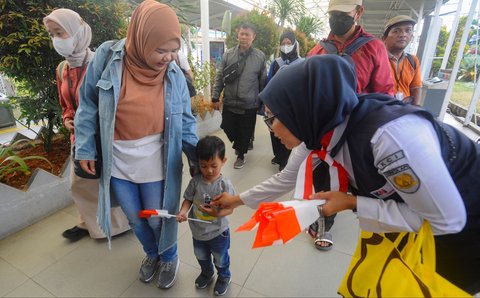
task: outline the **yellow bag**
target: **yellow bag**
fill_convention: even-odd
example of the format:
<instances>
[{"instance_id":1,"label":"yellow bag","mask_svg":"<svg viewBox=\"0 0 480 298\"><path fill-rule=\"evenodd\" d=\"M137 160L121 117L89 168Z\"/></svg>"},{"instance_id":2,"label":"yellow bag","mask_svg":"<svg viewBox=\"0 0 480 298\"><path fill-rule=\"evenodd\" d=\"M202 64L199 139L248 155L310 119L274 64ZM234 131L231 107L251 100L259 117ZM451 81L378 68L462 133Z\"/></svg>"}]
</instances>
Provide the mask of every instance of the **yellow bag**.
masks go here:
<instances>
[{"instance_id":1,"label":"yellow bag","mask_svg":"<svg viewBox=\"0 0 480 298\"><path fill-rule=\"evenodd\" d=\"M429 224L425 221L418 234L405 232L399 233L394 243L382 234L362 231L354 254L347 272L338 290L339 294L345 297L470 297L472 296L451 283L435 272L435 245L432 231Z\"/></svg>"}]
</instances>

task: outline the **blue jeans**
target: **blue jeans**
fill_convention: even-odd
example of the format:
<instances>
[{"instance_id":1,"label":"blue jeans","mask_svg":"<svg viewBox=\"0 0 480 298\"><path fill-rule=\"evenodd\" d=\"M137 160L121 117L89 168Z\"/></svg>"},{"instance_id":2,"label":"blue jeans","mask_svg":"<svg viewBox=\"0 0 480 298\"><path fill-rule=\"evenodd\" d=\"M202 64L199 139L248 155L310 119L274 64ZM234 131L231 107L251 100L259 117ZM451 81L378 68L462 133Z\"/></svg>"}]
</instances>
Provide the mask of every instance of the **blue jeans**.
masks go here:
<instances>
[{"instance_id":1,"label":"blue jeans","mask_svg":"<svg viewBox=\"0 0 480 298\"><path fill-rule=\"evenodd\" d=\"M218 274L221 278L230 278L231 274L229 269L230 263L230 258L228 252L230 245L230 233L228 228L223 233L216 237L210 240L206 241L202 241L193 239L194 253L200 266L203 273L210 275L214 273L214 271L211 257L213 254L214 263L217 270Z\"/></svg>"},{"instance_id":2,"label":"blue jeans","mask_svg":"<svg viewBox=\"0 0 480 298\"><path fill-rule=\"evenodd\" d=\"M136 236L142 245L145 252L151 259L159 255L158 249L158 245L161 233L162 225L161 217L153 217L146 219L138 216L140 210L147 209L159 209L163 202L163 193L164 181L160 181L148 183L136 183L113 177L111 177L111 192L113 197L117 200L128 219L130 225ZM175 259L177 255L177 244L160 254L160 259L165 262L171 261Z\"/></svg>"}]
</instances>

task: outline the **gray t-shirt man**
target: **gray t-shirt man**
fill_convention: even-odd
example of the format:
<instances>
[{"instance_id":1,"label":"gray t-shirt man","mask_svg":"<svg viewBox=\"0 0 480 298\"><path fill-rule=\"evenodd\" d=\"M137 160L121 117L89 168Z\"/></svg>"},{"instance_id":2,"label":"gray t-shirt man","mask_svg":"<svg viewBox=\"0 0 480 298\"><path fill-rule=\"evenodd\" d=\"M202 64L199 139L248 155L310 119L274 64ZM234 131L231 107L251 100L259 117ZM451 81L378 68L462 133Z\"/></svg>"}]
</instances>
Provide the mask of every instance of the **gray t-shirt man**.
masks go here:
<instances>
[{"instance_id":1,"label":"gray t-shirt man","mask_svg":"<svg viewBox=\"0 0 480 298\"><path fill-rule=\"evenodd\" d=\"M193 238L200 241L207 241L216 237L228 229L228 221L227 217L214 217L202 212L199 208L199 206L205 204L210 200L223 192L226 192L232 195L235 195L235 190L230 180L221 175L218 179L211 183L208 183L204 181L201 175L195 175L190 181L184 193L184 199L192 202L192 207L187 217L199 219L211 222L211 224L193 221L189 221L189 223Z\"/></svg>"}]
</instances>

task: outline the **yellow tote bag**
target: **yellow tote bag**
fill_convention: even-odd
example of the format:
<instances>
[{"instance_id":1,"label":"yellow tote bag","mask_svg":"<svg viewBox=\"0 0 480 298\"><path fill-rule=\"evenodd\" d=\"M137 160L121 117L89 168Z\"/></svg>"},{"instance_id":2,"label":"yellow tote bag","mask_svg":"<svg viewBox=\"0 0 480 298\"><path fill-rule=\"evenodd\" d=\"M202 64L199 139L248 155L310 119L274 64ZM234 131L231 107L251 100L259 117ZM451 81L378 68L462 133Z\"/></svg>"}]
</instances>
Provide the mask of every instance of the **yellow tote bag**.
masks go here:
<instances>
[{"instance_id":1,"label":"yellow tote bag","mask_svg":"<svg viewBox=\"0 0 480 298\"><path fill-rule=\"evenodd\" d=\"M426 220L418 233L399 232L394 241L389 240L385 235L362 231L357 247L347 272L338 290L339 294L345 297L470 297L472 296L446 280L435 271L435 247L433 235L429 224Z\"/></svg>"}]
</instances>

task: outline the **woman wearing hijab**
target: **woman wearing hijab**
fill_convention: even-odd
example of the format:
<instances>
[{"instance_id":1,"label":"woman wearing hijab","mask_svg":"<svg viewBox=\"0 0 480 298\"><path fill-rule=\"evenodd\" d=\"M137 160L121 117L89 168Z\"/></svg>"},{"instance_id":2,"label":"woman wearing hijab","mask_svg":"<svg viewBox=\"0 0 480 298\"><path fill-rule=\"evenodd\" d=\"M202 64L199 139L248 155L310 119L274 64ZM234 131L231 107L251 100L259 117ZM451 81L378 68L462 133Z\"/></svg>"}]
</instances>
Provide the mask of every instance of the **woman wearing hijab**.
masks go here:
<instances>
[{"instance_id":1,"label":"woman wearing hijab","mask_svg":"<svg viewBox=\"0 0 480 298\"><path fill-rule=\"evenodd\" d=\"M305 59L299 56L299 45L297 40L293 31L288 30L283 33L280 37L280 57L276 58L272 64L271 64L267 78L267 82L270 81L280 68L295 64L300 62ZM271 160L272 164L278 164L280 172L286 165L291 151L282 144L278 138L276 138L272 132L270 132L273 154L274 152L274 158Z\"/></svg>"},{"instance_id":2,"label":"woman wearing hijab","mask_svg":"<svg viewBox=\"0 0 480 298\"><path fill-rule=\"evenodd\" d=\"M360 226L364 230L378 233L407 231L417 232L425 219L429 222L435 235L437 272L451 282L472 294L480 291L480 276L477 271L480 265L480 179L480 146L452 127L436 121L430 114L421 108L403 104L392 97L380 94L356 95L355 90L355 77L353 69L343 58L331 55L310 58L277 74L260 95L267 112L266 123L287 148L295 148L285 170L238 196L223 194L214 200L213 204L228 208L244 205L255 208L261 201L271 201L295 188L295 180L304 176L298 168L313 151L321 155L329 166L324 176L338 183L326 183L324 190L308 197L327 200L320 210L325 217L345 210L356 210ZM346 182L349 192L341 188Z\"/></svg>"},{"instance_id":3,"label":"woman wearing hijab","mask_svg":"<svg viewBox=\"0 0 480 298\"><path fill-rule=\"evenodd\" d=\"M72 148L75 142L74 133L74 118L79 102L78 92L88 65L95 55L89 48L92 36L90 26L74 11L64 8L55 10L43 19L47 31L52 39L53 46L57 53L66 59L57 66L57 84L60 104L62 109L62 118L64 126L70 131ZM105 238L105 236L98 226L96 216L98 201L98 179L84 179L74 174L72 165L70 173L72 198L80 215L80 223L63 232L63 236L71 241L76 241L87 235L94 239ZM112 227L112 235L117 235L129 230L128 220L120 208L116 207L111 209Z\"/></svg>"},{"instance_id":4,"label":"woman wearing hijab","mask_svg":"<svg viewBox=\"0 0 480 298\"><path fill-rule=\"evenodd\" d=\"M191 114L190 99L182 70L173 62L180 47L180 26L175 12L168 6L152 0L148 0L141 3L133 12L125 40L105 42L98 48L94 59L88 68L80 93L80 107L74 124L77 140L76 157L85 171L93 174L95 170L95 145L94 134L98 127L103 155L99 197L98 220L100 226L110 240L110 208L111 197L119 203L125 213L136 236L142 245L146 255L140 267L139 278L142 282L150 282L160 267L157 286L166 289L174 285L179 265L177 250L177 223L175 218L152 217L147 219L139 217L139 211L146 209L162 209L173 215L178 212L182 173L182 149L191 160L195 160L195 147L197 142L195 118Z\"/></svg>"}]
</instances>

